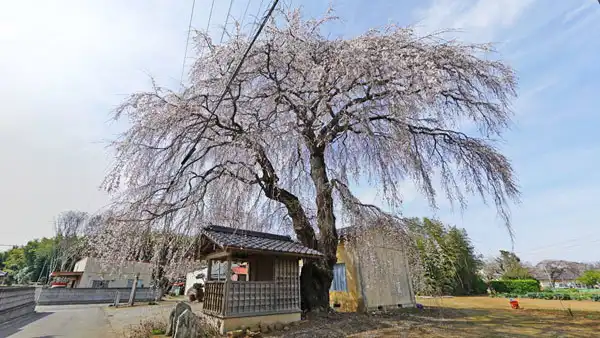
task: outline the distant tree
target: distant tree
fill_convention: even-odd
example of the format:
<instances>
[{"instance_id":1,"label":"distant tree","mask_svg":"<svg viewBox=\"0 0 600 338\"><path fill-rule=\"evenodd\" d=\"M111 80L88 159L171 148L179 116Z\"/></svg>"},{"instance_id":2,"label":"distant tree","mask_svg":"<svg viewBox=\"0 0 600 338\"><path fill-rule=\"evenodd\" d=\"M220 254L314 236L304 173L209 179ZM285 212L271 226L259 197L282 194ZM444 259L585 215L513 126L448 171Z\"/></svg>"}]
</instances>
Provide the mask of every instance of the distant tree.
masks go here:
<instances>
[{"instance_id":1,"label":"distant tree","mask_svg":"<svg viewBox=\"0 0 600 338\"><path fill-rule=\"evenodd\" d=\"M446 249L455 267L454 282L452 293L454 295L459 295L478 294L486 291L485 287L482 288L482 283L479 271L483 264L481 256L477 255L469 237L465 229L460 229L456 227L450 227L446 235Z\"/></svg>"},{"instance_id":2,"label":"distant tree","mask_svg":"<svg viewBox=\"0 0 600 338\"><path fill-rule=\"evenodd\" d=\"M43 282L47 280L48 275L51 271L52 264L55 260L56 242L55 238L43 238L29 241L26 245L14 247L3 254L4 263L0 268L8 272L14 281L21 284L26 284L32 282Z\"/></svg>"},{"instance_id":3,"label":"distant tree","mask_svg":"<svg viewBox=\"0 0 600 338\"><path fill-rule=\"evenodd\" d=\"M86 225L89 217L88 213L74 210L59 213L54 223L57 243L56 250L56 259L54 263L53 270L57 269L63 271L71 269L77 259L81 257L82 251L82 238L86 229Z\"/></svg>"},{"instance_id":4,"label":"distant tree","mask_svg":"<svg viewBox=\"0 0 600 338\"><path fill-rule=\"evenodd\" d=\"M419 255L421 269L418 274L413 273L414 284L418 292L422 294L437 295L441 294L460 295L474 294L486 292L478 272L482 265L481 257L476 254L468 236L465 230L447 226L437 220L423 218L422 220L416 219L410 219L412 231L418 234L416 244ZM412 266L417 266L415 262Z\"/></svg>"},{"instance_id":5,"label":"distant tree","mask_svg":"<svg viewBox=\"0 0 600 338\"><path fill-rule=\"evenodd\" d=\"M589 287L593 287L600 284L600 270L586 270L578 279L577 277L577 281Z\"/></svg>"},{"instance_id":6,"label":"distant tree","mask_svg":"<svg viewBox=\"0 0 600 338\"><path fill-rule=\"evenodd\" d=\"M502 276L502 272L500 268L500 265L495 257L489 257L484 260L482 266L481 273L482 277L485 281L489 281L493 280L498 279Z\"/></svg>"},{"instance_id":7,"label":"distant tree","mask_svg":"<svg viewBox=\"0 0 600 338\"><path fill-rule=\"evenodd\" d=\"M4 265L3 270L8 273L8 282L10 283L15 282L20 283L19 279L21 270L26 267L26 260L24 250L22 247L15 246L9 250L4 254Z\"/></svg>"},{"instance_id":8,"label":"distant tree","mask_svg":"<svg viewBox=\"0 0 600 338\"><path fill-rule=\"evenodd\" d=\"M496 265L501 279L528 279L533 278L530 269L525 266L521 261L519 257L515 253L508 251L500 250L500 255L495 258Z\"/></svg>"}]
</instances>

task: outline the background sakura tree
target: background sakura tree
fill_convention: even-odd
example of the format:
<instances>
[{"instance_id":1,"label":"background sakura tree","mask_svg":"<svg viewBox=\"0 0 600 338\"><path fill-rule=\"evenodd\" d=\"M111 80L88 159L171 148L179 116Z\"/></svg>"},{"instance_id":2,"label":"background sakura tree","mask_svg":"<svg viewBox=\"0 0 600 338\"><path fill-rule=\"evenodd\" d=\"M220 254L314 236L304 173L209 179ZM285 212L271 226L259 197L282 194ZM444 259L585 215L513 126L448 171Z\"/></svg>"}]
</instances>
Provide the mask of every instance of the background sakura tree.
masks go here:
<instances>
[{"instance_id":1,"label":"background sakura tree","mask_svg":"<svg viewBox=\"0 0 600 338\"><path fill-rule=\"evenodd\" d=\"M401 233L406 225L397 215L401 202L401 182L409 180L415 183L434 207L440 191L452 202L464 207L468 196L475 193L485 200L491 198L499 213L509 223L507 204L519 194L511 164L495 147L493 142L510 124L510 101L515 95L516 80L512 69L504 63L485 57L491 50L489 45L470 45L442 39L439 35L419 36L411 29L392 25L370 31L351 39L329 39L320 32L324 24L335 19L329 11L323 18L304 20L299 10L282 11L269 23L245 60L239 73L227 87L230 76L250 38L239 30L229 32L229 42L215 45L206 32L197 32L198 56L189 75L190 86L177 93L155 85L152 91L132 94L116 111L115 119L126 119L131 127L112 144L116 154L115 165L102 186L115 196L113 221L109 227L116 237L133 239L107 251L130 250L131 245L142 245L152 233L167 233L180 238L194 238L200 227L210 223L271 231L293 231L299 241L325 254L323 261L308 261L303 266L301 284L303 309L314 310L326 308L338 238L336 217L344 216L346 225L364 226L378 222L395 226ZM349 187L365 180L377 185L390 213L374 206L361 203ZM193 260L194 241L188 241L172 261ZM160 252L170 245L154 245ZM472 132L462 130L466 122ZM214 109L223 94L221 105Z\"/></svg>"}]
</instances>

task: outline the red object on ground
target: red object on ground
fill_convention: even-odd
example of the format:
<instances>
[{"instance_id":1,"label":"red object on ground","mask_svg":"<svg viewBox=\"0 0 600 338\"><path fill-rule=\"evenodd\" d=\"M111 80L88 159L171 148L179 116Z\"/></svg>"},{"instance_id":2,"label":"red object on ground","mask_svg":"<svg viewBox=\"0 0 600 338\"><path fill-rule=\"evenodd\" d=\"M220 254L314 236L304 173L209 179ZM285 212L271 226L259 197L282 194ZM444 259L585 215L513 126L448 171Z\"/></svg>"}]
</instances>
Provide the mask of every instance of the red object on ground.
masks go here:
<instances>
[{"instance_id":1,"label":"red object on ground","mask_svg":"<svg viewBox=\"0 0 600 338\"><path fill-rule=\"evenodd\" d=\"M519 302L516 300L511 300L510 303L512 309L519 309Z\"/></svg>"}]
</instances>

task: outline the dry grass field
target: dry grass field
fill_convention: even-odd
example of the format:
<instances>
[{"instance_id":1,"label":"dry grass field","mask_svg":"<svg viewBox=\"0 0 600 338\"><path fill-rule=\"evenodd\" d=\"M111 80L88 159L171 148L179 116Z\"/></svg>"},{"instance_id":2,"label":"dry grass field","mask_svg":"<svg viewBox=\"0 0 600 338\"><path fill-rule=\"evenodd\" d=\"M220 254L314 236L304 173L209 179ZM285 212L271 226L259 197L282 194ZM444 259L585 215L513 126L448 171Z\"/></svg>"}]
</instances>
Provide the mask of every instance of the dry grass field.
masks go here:
<instances>
[{"instance_id":1,"label":"dry grass field","mask_svg":"<svg viewBox=\"0 0 600 338\"><path fill-rule=\"evenodd\" d=\"M441 307L446 307L464 309L471 309L475 308L484 309L510 309L509 300L505 298L477 297L455 297L451 298L418 298L418 302L426 306ZM517 298L521 308L531 310L566 310L570 307L572 311L585 311L600 312L600 302L571 300L567 301L535 299Z\"/></svg>"},{"instance_id":2,"label":"dry grass field","mask_svg":"<svg viewBox=\"0 0 600 338\"><path fill-rule=\"evenodd\" d=\"M600 302L582 301L559 301L519 299L522 309L518 310L511 309L507 299L483 297L456 297L440 299L418 299L419 303L426 305L424 310L411 309L384 313L360 314L333 314L326 317L312 318L291 329L280 337L314 338L319 337L432 337L503 337L576 337L581 338L600 337ZM570 306L572 317L568 310Z\"/></svg>"}]
</instances>

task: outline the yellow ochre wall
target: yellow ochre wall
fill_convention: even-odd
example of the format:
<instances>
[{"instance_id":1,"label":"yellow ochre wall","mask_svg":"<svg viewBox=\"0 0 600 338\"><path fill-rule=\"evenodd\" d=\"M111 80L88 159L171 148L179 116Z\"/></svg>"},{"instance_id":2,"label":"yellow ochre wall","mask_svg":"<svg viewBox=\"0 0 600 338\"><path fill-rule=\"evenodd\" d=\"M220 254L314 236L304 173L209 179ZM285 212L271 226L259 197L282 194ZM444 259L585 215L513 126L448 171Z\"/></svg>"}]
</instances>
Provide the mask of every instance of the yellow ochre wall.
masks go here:
<instances>
[{"instance_id":1,"label":"yellow ochre wall","mask_svg":"<svg viewBox=\"0 0 600 338\"><path fill-rule=\"evenodd\" d=\"M337 258L337 263L344 263L346 268L346 272L347 292L339 291L329 291L330 299L330 305L333 307L335 303L342 305L335 310L342 312L357 312L362 304L362 298L360 295L360 286L354 257L346 250L343 240L339 243L336 254Z\"/></svg>"}]
</instances>

